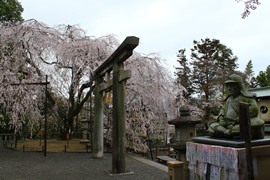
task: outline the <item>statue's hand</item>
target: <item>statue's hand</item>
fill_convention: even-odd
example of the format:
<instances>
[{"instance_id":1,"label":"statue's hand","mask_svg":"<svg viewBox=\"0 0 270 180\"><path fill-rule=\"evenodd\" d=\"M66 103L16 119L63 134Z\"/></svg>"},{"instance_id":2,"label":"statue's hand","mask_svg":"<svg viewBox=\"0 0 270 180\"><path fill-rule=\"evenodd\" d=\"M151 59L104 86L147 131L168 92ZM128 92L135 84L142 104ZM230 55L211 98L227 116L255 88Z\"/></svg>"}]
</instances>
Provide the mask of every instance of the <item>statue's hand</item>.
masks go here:
<instances>
[{"instance_id":1,"label":"statue's hand","mask_svg":"<svg viewBox=\"0 0 270 180\"><path fill-rule=\"evenodd\" d=\"M224 116L223 115L219 115L221 116L218 116L217 120L219 121L224 120Z\"/></svg>"},{"instance_id":2,"label":"statue's hand","mask_svg":"<svg viewBox=\"0 0 270 180\"><path fill-rule=\"evenodd\" d=\"M227 123L226 122L224 119L220 120L219 123L220 125L225 127Z\"/></svg>"},{"instance_id":3,"label":"statue's hand","mask_svg":"<svg viewBox=\"0 0 270 180\"><path fill-rule=\"evenodd\" d=\"M233 119L226 117L225 120L226 118L226 123L227 121L229 125L230 124L234 126L234 125L239 124L239 118L238 117Z\"/></svg>"}]
</instances>

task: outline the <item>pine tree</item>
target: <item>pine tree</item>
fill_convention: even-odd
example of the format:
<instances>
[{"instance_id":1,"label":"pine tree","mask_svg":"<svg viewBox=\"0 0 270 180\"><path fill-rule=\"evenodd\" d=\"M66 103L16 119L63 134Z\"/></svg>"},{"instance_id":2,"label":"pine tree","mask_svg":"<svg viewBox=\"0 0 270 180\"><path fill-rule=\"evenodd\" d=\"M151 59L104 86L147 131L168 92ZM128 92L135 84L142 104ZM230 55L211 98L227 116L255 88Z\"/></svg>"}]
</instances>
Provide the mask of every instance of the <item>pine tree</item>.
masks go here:
<instances>
[{"instance_id":1,"label":"pine tree","mask_svg":"<svg viewBox=\"0 0 270 180\"><path fill-rule=\"evenodd\" d=\"M177 57L180 58L176 61L178 62L180 66L175 68L176 69L175 76L177 77L176 82L177 84L181 84L186 90L187 91L183 91L183 93L184 97L188 98L194 91L192 87L191 78L191 70L189 66L188 60L186 57L185 52L186 50L184 49L182 49L178 51Z\"/></svg>"},{"instance_id":2,"label":"pine tree","mask_svg":"<svg viewBox=\"0 0 270 180\"><path fill-rule=\"evenodd\" d=\"M246 66L244 73L244 77L243 79L246 87L249 88L254 88L255 84L254 86L254 77L253 79L254 74L252 60L250 60Z\"/></svg>"},{"instance_id":3,"label":"pine tree","mask_svg":"<svg viewBox=\"0 0 270 180\"><path fill-rule=\"evenodd\" d=\"M191 64L193 67L192 75L193 79L192 81L196 88L198 93L204 93L206 102L212 97L216 95L217 93L224 92L224 88L223 86L225 79L229 73L232 73L237 66L236 61L237 61L237 57L233 55L231 49L227 48L225 45L221 44L219 40L206 38L205 40L201 39L201 41L193 41L194 47L190 50L192 51L191 56L192 61Z\"/></svg>"},{"instance_id":4,"label":"pine tree","mask_svg":"<svg viewBox=\"0 0 270 180\"><path fill-rule=\"evenodd\" d=\"M270 86L270 65L268 65L266 71L264 72L265 71L260 71L258 76L256 78L256 85L254 86L259 87L261 87Z\"/></svg>"}]
</instances>

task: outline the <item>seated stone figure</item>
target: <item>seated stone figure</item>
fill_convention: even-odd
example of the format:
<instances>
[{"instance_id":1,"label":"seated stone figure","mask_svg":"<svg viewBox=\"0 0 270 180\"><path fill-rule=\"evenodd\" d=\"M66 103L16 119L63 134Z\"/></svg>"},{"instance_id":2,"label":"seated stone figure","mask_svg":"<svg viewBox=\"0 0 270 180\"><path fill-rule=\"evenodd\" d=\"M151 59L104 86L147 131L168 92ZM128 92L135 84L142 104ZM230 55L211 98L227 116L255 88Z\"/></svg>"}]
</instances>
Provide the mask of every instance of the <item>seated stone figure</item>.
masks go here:
<instances>
[{"instance_id":1,"label":"seated stone figure","mask_svg":"<svg viewBox=\"0 0 270 180\"><path fill-rule=\"evenodd\" d=\"M225 83L228 91L228 96L223 107L222 108L218 116L217 121L210 123L208 131L211 137L216 137L235 138L239 138L240 133L239 118L239 102L244 102L249 104L249 111L252 139L259 139L264 138L264 122L258 115L258 108L254 97L256 96L252 94L245 89L242 78L237 75L233 74L230 75Z\"/></svg>"}]
</instances>

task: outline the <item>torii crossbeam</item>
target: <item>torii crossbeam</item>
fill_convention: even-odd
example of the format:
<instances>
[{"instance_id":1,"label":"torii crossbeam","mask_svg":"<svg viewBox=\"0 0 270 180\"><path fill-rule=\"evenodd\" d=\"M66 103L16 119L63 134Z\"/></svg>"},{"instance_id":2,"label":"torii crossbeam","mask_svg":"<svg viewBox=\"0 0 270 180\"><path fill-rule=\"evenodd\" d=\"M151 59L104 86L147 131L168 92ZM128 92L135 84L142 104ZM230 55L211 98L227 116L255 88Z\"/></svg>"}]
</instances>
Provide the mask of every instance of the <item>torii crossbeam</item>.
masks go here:
<instances>
[{"instance_id":1,"label":"torii crossbeam","mask_svg":"<svg viewBox=\"0 0 270 180\"><path fill-rule=\"evenodd\" d=\"M103 101L103 91L113 88L113 116L112 145L112 173L126 173L126 161L125 157L126 147L125 117L125 81L131 77L131 71L129 70L125 71L124 69L123 62L129 58L133 54L133 50L138 46L139 42L139 38L132 36L125 39L122 43L116 50L95 72L95 91L94 89L95 97L94 122L93 157L98 158L103 158L103 110L104 106ZM110 79L110 74L112 70L113 77L114 78Z\"/></svg>"}]
</instances>

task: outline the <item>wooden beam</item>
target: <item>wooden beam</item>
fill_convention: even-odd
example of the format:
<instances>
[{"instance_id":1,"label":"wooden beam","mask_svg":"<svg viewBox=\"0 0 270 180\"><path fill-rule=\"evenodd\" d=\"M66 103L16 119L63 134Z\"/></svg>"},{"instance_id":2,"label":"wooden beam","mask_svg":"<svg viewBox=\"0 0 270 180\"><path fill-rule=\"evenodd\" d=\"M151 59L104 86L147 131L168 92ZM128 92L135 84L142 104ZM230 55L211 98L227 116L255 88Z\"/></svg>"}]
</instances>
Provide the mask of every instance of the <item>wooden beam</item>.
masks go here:
<instances>
[{"instance_id":1,"label":"wooden beam","mask_svg":"<svg viewBox=\"0 0 270 180\"><path fill-rule=\"evenodd\" d=\"M131 70L125 70L127 71L120 72L119 82L124 81L130 78L131 78Z\"/></svg>"},{"instance_id":2,"label":"wooden beam","mask_svg":"<svg viewBox=\"0 0 270 180\"><path fill-rule=\"evenodd\" d=\"M100 92L103 91L107 90L112 89L113 85L113 80L108 80L107 82L99 84L101 85L98 86L100 86L99 90ZM127 71L120 72L119 77L120 75L119 80L119 82L125 81L126 80L130 78L131 78L131 70L125 70Z\"/></svg>"},{"instance_id":3,"label":"wooden beam","mask_svg":"<svg viewBox=\"0 0 270 180\"><path fill-rule=\"evenodd\" d=\"M123 62L132 55L134 49L138 46L139 42L139 38L132 36L130 36L126 38L122 43L107 60L95 71L95 76L103 76L107 71L111 71L114 63L121 63Z\"/></svg>"},{"instance_id":4,"label":"wooden beam","mask_svg":"<svg viewBox=\"0 0 270 180\"><path fill-rule=\"evenodd\" d=\"M102 83L98 86L100 86L99 92L100 90L100 92L105 90L110 89L113 87L113 80L110 80L105 83Z\"/></svg>"},{"instance_id":5,"label":"wooden beam","mask_svg":"<svg viewBox=\"0 0 270 180\"><path fill-rule=\"evenodd\" d=\"M46 85L51 83L49 82L38 82L34 83L10 83L11 86L15 86L26 85Z\"/></svg>"}]
</instances>

